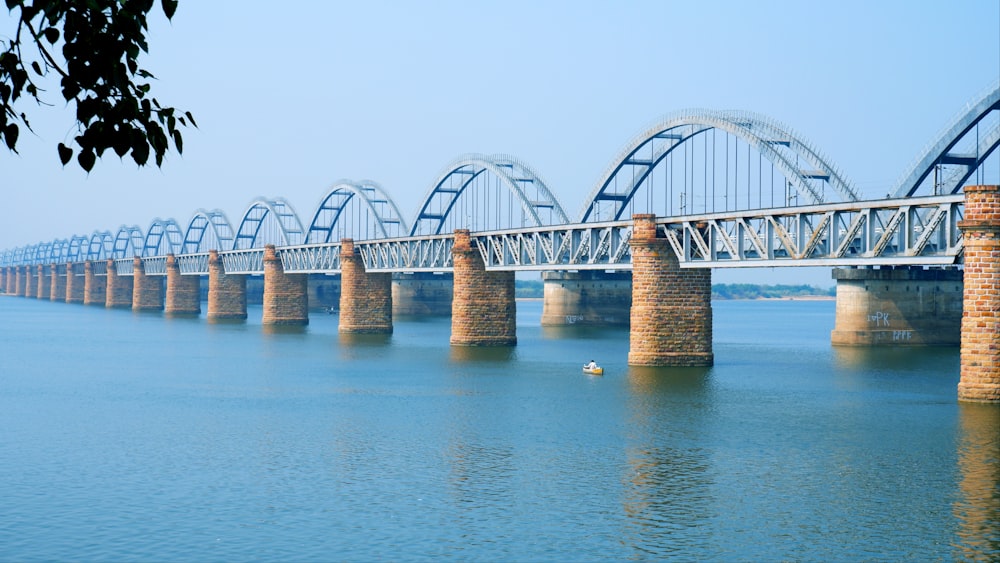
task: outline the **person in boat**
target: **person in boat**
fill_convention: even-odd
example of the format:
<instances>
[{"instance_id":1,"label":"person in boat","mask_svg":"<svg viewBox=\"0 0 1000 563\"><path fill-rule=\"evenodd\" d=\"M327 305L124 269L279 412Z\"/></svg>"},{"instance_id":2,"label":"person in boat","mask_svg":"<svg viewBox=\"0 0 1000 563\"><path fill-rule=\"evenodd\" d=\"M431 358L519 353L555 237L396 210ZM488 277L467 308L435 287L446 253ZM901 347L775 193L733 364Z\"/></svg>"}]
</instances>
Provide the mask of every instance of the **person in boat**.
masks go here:
<instances>
[{"instance_id":1,"label":"person in boat","mask_svg":"<svg viewBox=\"0 0 1000 563\"><path fill-rule=\"evenodd\" d=\"M587 364L585 366L586 369L595 369L599 367L597 363L593 360L592 360Z\"/></svg>"}]
</instances>

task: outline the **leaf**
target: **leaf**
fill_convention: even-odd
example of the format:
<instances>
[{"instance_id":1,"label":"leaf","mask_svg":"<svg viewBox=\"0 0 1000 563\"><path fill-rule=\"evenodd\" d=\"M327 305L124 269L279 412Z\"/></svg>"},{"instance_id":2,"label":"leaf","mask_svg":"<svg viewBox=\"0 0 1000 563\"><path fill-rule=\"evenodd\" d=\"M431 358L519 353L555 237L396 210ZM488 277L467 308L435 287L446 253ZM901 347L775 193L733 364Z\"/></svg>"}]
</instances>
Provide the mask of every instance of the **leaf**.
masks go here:
<instances>
[{"instance_id":1,"label":"leaf","mask_svg":"<svg viewBox=\"0 0 1000 563\"><path fill-rule=\"evenodd\" d=\"M174 141L178 154L183 154L183 144L181 132L177 130L173 130L172 134Z\"/></svg>"},{"instance_id":2,"label":"leaf","mask_svg":"<svg viewBox=\"0 0 1000 563\"><path fill-rule=\"evenodd\" d=\"M5 142L10 150L16 152L16 143L18 138L19 132L17 125L15 123L11 123L5 128L4 133Z\"/></svg>"},{"instance_id":3,"label":"leaf","mask_svg":"<svg viewBox=\"0 0 1000 563\"><path fill-rule=\"evenodd\" d=\"M50 44L54 44L58 41L60 34L59 30L54 27L50 27L42 31L47 41L48 40Z\"/></svg>"},{"instance_id":4,"label":"leaf","mask_svg":"<svg viewBox=\"0 0 1000 563\"><path fill-rule=\"evenodd\" d=\"M192 124L193 126L197 128L198 126L193 116L190 111L185 111L185 115Z\"/></svg>"},{"instance_id":5,"label":"leaf","mask_svg":"<svg viewBox=\"0 0 1000 563\"><path fill-rule=\"evenodd\" d=\"M32 61L31 66L34 71L39 75L43 75L43 73L40 66L37 61Z\"/></svg>"},{"instance_id":6,"label":"leaf","mask_svg":"<svg viewBox=\"0 0 1000 563\"><path fill-rule=\"evenodd\" d=\"M171 20L175 13L178 6L178 0L162 0L161 3L164 12L167 18Z\"/></svg>"},{"instance_id":7,"label":"leaf","mask_svg":"<svg viewBox=\"0 0 1000 563\"><path fill-rule=\"evenodd\" d=\"M73 150L68 147L66 147L63 143L59 143L57 148L58 150L60 161L64 167L71 159L73 154Z\"/></svg>"},{"instance_id":8,"label":"leaf","mask_svg":"<svg viewBox=\"0 0 1000 563\"><path fill-rule=\"evenodd\" d=\"M96 156L93 151L89 150L84 150L86 151L81 151L77 158L79 164L85 171L90 172L92 169L96 161Z\"/></svg>"}]
</instances>

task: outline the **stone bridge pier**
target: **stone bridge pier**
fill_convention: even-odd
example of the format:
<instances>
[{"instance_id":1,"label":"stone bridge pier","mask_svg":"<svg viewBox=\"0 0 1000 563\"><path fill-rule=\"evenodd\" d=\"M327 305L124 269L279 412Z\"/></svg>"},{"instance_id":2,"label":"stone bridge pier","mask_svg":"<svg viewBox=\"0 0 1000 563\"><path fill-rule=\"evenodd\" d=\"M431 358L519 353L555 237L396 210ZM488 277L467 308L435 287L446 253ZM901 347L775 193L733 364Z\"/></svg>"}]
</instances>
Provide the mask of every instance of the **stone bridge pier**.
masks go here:
<instances>
[{"instance_id":1,"label":"stone bridge pier","mask_svg":"<svg viewBox=\"0 0 1000 563\"><path fill-rule=\"evenodd\" d=\"M274 245L266 245L263 258L264 270L263 316L262 325L308 325L308 274L288 274L284 272L283 267Z\"/></svg>"},{"instance_id":2,"label":"stone bridge pier","mask_svg":"<svg viewBox=\"0 0 1000 563\"><path fill-rule=\"evenodd\" d=\"M31 298L37 298L36 290L37 278L34 266L24 266L24 271L23 276L25 281L24 286L24 291L23 296Z\"/></svg>"},{"instance_id":3,"label":"stone bridge pier","mask_svg":"<svg viewBox=\"0 0 1000 563\"><path fill-rule=\"evenodd\" d=\"M234 321L247 319L247 302L246 275L236 274L226 274L221 258L217 250L210 250L208 266L209 275L206 318L210 321Z\"/></svg>"},{"instance_id":4,"label":"stone bridge pier","mask_svg":"<svg viewBox=\"0 0 1000 563\"><path fill-rule=\"evenodd\" d=\"M60 273L60 265L53 263L50 267L51 274L49 299L52 301L65 300L66 292L66 278L65 273Z\"/></svg>"},{"instance_id":5,"label":"stone bridge pier","mask_svg":"<svg viewBox=\"0 0 1000 563\"><path fill-rule=\"evenodd\" d=\"M37 290L36 297L39 299L47 299L49 295L50 291L51 276L47 265L37 265Z\"/></svg>"},{"instance_id":6,"label":"stone bridge pier","mask_svg":"<svg viewBox=\"0 0 1000 563\"><path fill-rule=\"evenodd\" d=\"M134 311L162 311L164 306L163 282L161 276L153 276L145 274L145 267L141 258L137 256L133 261L133 290L132 307Z\"/></svg>"},{"instance_id":7,"label":"stone bridge pier","mask_svg":"<svg viewBox=\"0 0 1000 563\"><path fill-rule=\"evenodd\" d=\"M107 267L106 282L106 307L111 308L132 308L134 290L134 277L122 276L118 275L114 260L109 258L106 263Z\"/></svg>"},{"instance_id":8,"label":"stone bridge pier","mask_svg":"<svg viewBox=\"0 0 1000 563\"><path fill-rule=\"evenodd\" d=\"M654 214L638 214L633 216L634 226L629 243L632 255L632 303L630 315L630 348L627 363L634 366L712 366L714 361L712 344L711 269L681 269L676 257L665 238L658 238Z\"/></svg>"},{"instance_id":9,"label":"stone bridge pier","mask_svg":"<svg viewBox=\"0 0 1000 563\"><path fill-rule=\"evenodd\" d=\"M107 281L99 278L94 271L95 263L90 261L84 263L84 304L89 305L97 305L106 306L107 302Z\"/></svg>"},{"instance_id":10,"label":"stone bridge pier","mask_svg":"<svg viewBox=\"0 0 1000 563\"><path fill-rule=\"evenodd\" d=\"M195 316L200 314L201 310L200 285L200 275L181 275L179 264L174 254L168 254L166 261L166 289L164 311L167 315L182 316Z\"/></svg>"},{"instance_id":11,"label":"stone bridge pier","mask_svg":"<svg viewBox=\"0 0 1000 563\"><path fill-rule=\"evenodd\" d=\"M368 334L389 334L393 333L392 314L392 273L374 273L366 272L364 264L354 245L353 239L346 238L341 240L341 291L340 298L339 331L343 333Z\"/></svg>"},{"instance_id":12,"label":"stone bridge pier","mask_svg":"<svg viewBox=\"0 0 1000 563\"><path fill-rule=\"evenodd\" d=\"M454 290L452 308L452 323L450 344L461 346L507 346L516 345L516 308L514 278L514 271L487 271L479 251L471 246L470 230L460 229L456 230L452 252L454 268Z\"/></svg>"},{"instance_id":13,"label":"stone bridge pier","mask_svg":"<svg viewBox=\"0 0 1000 563\"><path fill-rule=\"evenodd\" d=\"M987 186L965 186L965 219L958 224L963 234L965 265L963 312L961 327L960 380L958 386L959 401L982 402L1000 404L1000 186Z\"/></svg>"},{"instance_id":14,"label":"stone bridge pier","mask_svg":"<svg viewBox=\"0 0 1000 563\"><path fill-rule=\"evenodd\" d=\"M562 326L575 325L598 326L628 326L632 295L632 272L608 272L597 270L586 270L575 272L542 272L544 295L541 320L541 326Z\"/></svg>"}]
</instances>

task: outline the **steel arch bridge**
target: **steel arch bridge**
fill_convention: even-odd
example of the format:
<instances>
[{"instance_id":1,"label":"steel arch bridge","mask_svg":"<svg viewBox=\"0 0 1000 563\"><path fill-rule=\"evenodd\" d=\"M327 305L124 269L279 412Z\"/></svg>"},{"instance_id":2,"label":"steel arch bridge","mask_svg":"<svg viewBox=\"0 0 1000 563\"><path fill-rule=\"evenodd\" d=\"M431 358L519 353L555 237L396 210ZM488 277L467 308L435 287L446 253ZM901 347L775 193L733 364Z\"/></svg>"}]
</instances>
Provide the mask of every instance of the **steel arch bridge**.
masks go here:
<instances>
[{"instance_id":1,"label":"steel arch bridge","mask_svg":"<svg viewBox=\"0 0 1000 563\"><path fill-rule=\"evenodd\" d=\"M692 214L684 200L694 201L693 192L688 192L687 148L699 148L694 140L700 136L704 139L703 176L706 182L711 173L714 193L718 164L715 157L717 144L713 135L712 152L708 152L709 132L719 131L743 141L748 149L753 149L782 173L791 189L806 199L808 204L825 203L827 190L839 195L840 201L855 201L860 198L845 177L829 160L789 128L770 118L751 112L695 109L684 111L667 116L642 131L627 144L602 175L585 202L579 217L579 223L622 219L640 188L666 159L684 149L684 189L678 193L680 214ZM725 139L725 164L728 200L729 140ZM700 212L705 213L715 211L705 200ZM747 169L749 176L750 164L748 154ZM765 207L759 200L757 208ZM691 164L695 166L693 150ZM735 157L740 155L734 146Z\"/></svg>"},{"instance_id":2,"label":"steel arch bridge","mask_svg":"<svg viewBox=\"0 0 1000 563\"><path fill-rule=\"evenodd\" d=\"M398 237L408 233L409 229L396 204L378 183L370 180L355 182L339 179L327 193L317 208L305 238L305 243L329 243L345 238L361 240ZM349 213L353 207L356 214ZM334 238L335 233L341 235Z\"/></svg>"},{"instance_id":3,"label":"steel arch bridge","mask_svg":"<svg viewBox=\"0 0 1000 563\"><path fill-rule=\"evenodd\" d=\"M981 95L969 103L941 132L935 140L926 147L900 179L890 193L896 198L913 196L919 193L926 195L957 193L1000 145L1000 80ZM956 153L956 146L967 140L968 150ZM980 131L981 125L987 128L985 132ZM928 185L927 179L933 180ZM976 134L971 134L975 128Z\"/></svg>"},{"instance_id":4,"label":"steel arch bridge","mask_svg":"<svg viewBox=\"0 0 1000 563\"><path fill-rule=\"evenodd\" d=\"M493 155L469 154L460 157L448 164L431 186L418 210L409 232L409 236L441 234L446 226L453 230L459 228L474 229L512 227L514 208L520 208L520 226L538 226L570 223L568 217L541 177L527 164L509 155L497 154ZM494 204L497 215L495 223L488 223L493 217L483 217L481 222L478 214L482 209L469 209L468 204L479 208L476 196L486 199L489 195L475 193L476 182L487 180L490 175L494 180L495 199L487 202ZM503 225L502 201L499 196L505 189L511 199L507 204L507 222ZM457 206L460 200L467 204L465 208Z\"/></svg>"}]
</instances>

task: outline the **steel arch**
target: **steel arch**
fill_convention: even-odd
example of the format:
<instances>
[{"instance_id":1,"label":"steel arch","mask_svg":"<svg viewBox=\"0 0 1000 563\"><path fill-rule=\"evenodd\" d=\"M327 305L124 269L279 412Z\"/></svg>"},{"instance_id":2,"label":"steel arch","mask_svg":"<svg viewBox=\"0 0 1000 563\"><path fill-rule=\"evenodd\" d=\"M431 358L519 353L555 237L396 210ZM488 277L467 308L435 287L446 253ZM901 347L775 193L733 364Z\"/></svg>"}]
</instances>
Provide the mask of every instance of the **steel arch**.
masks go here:
<instances>
[{"instance_id":1,"label":"steel arch","mask_svg":"<svg viewBox=\"0 0 1000 563\"><path fill-rule=\"evenodd\" d=\"M185 233L182 253L187 254L206 252L213 250L221 251L233 249L235 235L230 222L225 213L218 209L209 211L198 209L192 218Z\"/></svg>"},{"instance_id":2,"label":"steel arch","mask_svg":"<svg viewBox=\"0 0 1000 563\"><path fill-rule=\"evenodd\" d=\"M55 239L53 243L50 259L52 264L61 263L65 263L69 248L69 239Z\"/></svg>"},{"instance_id":3,"label":"steel arch","mask_svg":"<svg viewBox=\"0 0 1000 563\"><path fill-rule=\"evenodd\" d=\"M86 249L89 248L89 238L82 235L74 235L69 240L67 255L67 262L81 262L86 260Z\"/></svg>"},{"instance_id":4,"label":"steel arch","mask_svg":"<svg viewBox=\"0 0 1000 563\"><path fill-rule=\"evenodd\" d=\"M162 256L169 254L178 254L181 250L184 237L178 224L173 218L165 219L156 218L152 222L146 234L143 244L143 248L141 256L145 257ZM163 247L166 242L166 248Z\"/></svg>"},{"instance_id":5,"label":"steel arch","mask_svg":"<svg viewBox=\"0 0 1000 563\"><path fill-rule=\"evenodd\" d=\"M270 200L259 198L252 202L242 219L234 241L234 250L257 248L262 247L267 244L274 244L278 246L287 246L301 244L304 238L304 231L302 224L294 210L288 202L282 198ZM259 231L269 215L272 215L279 228L280 241L264 240L258 241Z\"/></svg>"},{"instance_id":6,"label":"steel arch","mask_svg":"<svg viewBox=\"0 0 1000 563\"><path fill-rule=\"evenodd\" d=\"M113 254L113 259L120 259L141 256L145 239L141 229L137 225L127 226L124 225L119 228L114 241Z\"/></svg>"},{"instance_id":7,"label":"steel arch","mask_svg":"<svg viewBox=\"0 0 1000 563\"><path fill-rule=\"evenodd\" d=\"M610 202L616 207L612 220L619 220L629 201L654 168L675 149L694 137L713 129L721 130L741 139L770 161L785 177L796 191L814 204L825 202L823 195L809 180L816 179L827 181L848 201L857 200L856 194L838 172L806 142L799 139L788 129L772 119L748 112L694 109L683 111L667 116L634 137L611 163L586 200L580 214L580 223L588 222L597 203ZM626 166L645 168L631 180L626 192L611 191L615 176ZM802 170L785 154L774 147L786 145L798 155L820 169L816 171ZM636 156L656 139L667 141L651 158Z\"/></svg>"},{"instance_id":8,"label":"steel arch","mask_svg":"<svg viewBox=\"0 0 1000 563\"><path fill-rule=\"evenodd\" d=\"M938 164L956 165L966 169L946 184L947 193L957 193L968 178L997 147L1000 142L1000 134L995 126L977 146L977 154L956 154L950 152L960 140L989 114L993 111L1000 111L1000 80L969 104L945 128L938 136L921 154L897 183L896 188L891 192L895 198L912 196Z\"/></svg>"},{"instance_id":9,"label":"steel arch","mask_svg":"<svg viewBox=\"0 0 1000 563\"><path fill-rule=\"evenodd\" d=\"M473 180L481 174L488 171L497 176L518 199L522 209L533 221L535 226L544 226L537 212L543 209L551 209L557 216L560 223L569 223L568 218L560 205L538 174L527 164L509 155L494 155L468 154L460 157L448 165L429 190L410 228L410 236L421 234L438 234L457 200ZM540 200L530 200L525 193L522 184L533 184L542 196ZM436 196L443 196L445 210L440 213L431 213L428 209ZM465 177L458 189L444 186L454 176ZM421 228L428 225L429 229Z\"/></svg>"},{"instance_id":10,"label":"steel arch","mask_svg":"<svg viewBox=\"0 0 1000 563\"><path fill-rule=\"evenodd\" d=\"M410 231L397 205L378 183L370 180L355 182L348 180L338 180L322 200L314 215L305 239L305 243L314 243L337 242L331 240L335 228L344 210L356 195L376 222L376 226L382 238L391 238ZM387 225L396 227L392 233Z\"/></svg>"},{"instance_id":11,"label":"steel arch","mask_svg":"<svg viewBox=\"0 0 1000 563\"><path fill-rule=\"evenodd\" d=\"M87 261L91 261L106 260L113 257L115 239L110 231L96 231L90 236L86 258Z\"/></svg>"}]
</instances>

